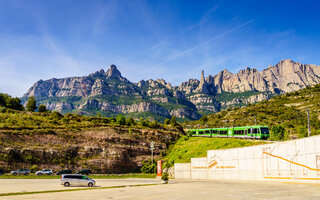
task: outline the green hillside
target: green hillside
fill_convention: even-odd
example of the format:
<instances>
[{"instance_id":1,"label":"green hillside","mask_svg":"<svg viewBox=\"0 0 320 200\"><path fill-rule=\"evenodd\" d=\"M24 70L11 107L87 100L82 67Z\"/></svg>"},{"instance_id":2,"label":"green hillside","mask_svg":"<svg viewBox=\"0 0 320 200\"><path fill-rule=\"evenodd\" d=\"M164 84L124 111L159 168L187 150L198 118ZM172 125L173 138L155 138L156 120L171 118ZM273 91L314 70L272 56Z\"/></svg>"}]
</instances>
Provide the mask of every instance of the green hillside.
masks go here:
<instances>
[{"instance_id":1,"label":"green hillside","mask_svg":"<svg viewBox=\"0 0 320 200\"><path fill-rule=\"evenodd\" d=\"M191 157L207 157L207 150L212 150L223 149L243 147L261 144L265 144L265 141L244 140L240 139L230 138L206 138L192 137L184 136L179 139L176 143L169 148L168 153L165 158L168 165L171 166L175 163L187 163L191 162Z\"/></svg>"},{"instance_id":2,"label":"green hillside","mask_svg":"<svg viewBox=\"0 0 320 200\"><path fill-rule=\"evenodd\" d=\"M142 165L142 161L150 159L150 143L155 142L154 158L158 159L160 155L165 154L168 146L178 139L183 132L179 124L167 125L160 124L156 121L150 121L144 118L137 120L119 115L116 118L112 117L108 118L99 116L91 117L68 113L64 115L54 112L42 110L42 112L26 111L20 104L20 98L13 98L8 95L0 93L0 169L9 172L18 168L29 168L32 172L42 168L49 168L57 171L68 168L76 171L85 168L90 168L96 173L126 173L139 172Z\"/></svg>"},{"instance_id":3,"label":"green hillside","mask_svg":"<svg viewBox=\"0 0 320 200\"><path fill-rule=\"evenodd\" d=\"M206 116L202 117L200 120L189 122L184 124L184 128L198 128L211 127L238 126L251 125L255 123L255 117L256 119L256 123L262 125L268 125L271 130L271 140L284 140L307 136L307 109L310 109L310 115L311 135L316 135L320 134L320 84L280 96L276 96L268 100L267 100L241 108L237 107ZM277 130L284 128L284 132L281 137L277 135Z\"/></svg>"}]
</instances>

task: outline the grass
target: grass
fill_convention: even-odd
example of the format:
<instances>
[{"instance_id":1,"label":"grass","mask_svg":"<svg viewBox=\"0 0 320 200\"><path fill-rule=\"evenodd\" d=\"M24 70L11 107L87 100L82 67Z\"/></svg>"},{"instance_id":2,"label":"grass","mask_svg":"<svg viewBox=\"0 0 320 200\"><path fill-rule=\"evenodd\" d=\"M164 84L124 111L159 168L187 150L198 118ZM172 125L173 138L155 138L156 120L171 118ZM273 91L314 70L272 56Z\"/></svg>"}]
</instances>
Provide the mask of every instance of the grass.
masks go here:
<instances>
[{"instance_id":1,"label":"grass","mask_svg":"<svg viewBox=\"0 0 320 200\"><path fill-rule=\"evenodd\" d=\"M126 186L110 186L106 187L99 187L81 188L65 190L50 190L42 191L24 192L6 193L4 193L0 194L0 196L9 196L24 195L37 194L46 193L50 193L67 192L78 191L85 190L89 190L106 189L121 188L128 187ZM137 187L146 186L159 185L157 184L139 184L137 185L130 185L130 187Z\"/></svg>"},{"instance_id":2,"label":"grass","mask_svg":"<svg viewBox=\"0 0 320 200\"><path fill-rule=\"evenodd\" d=\"M207 156L207 150L227 149L232 148L245 147L255 145L263 144L266 142L262 141L246 140L241 139L229 138L211 138L189 137L186 136L181 138L177 141L175 145L171 146L165 159L171 167L174 163L190 163L192 157L203 157Z\"/></svg>"},{"instance_id":3,"label":"grass","mask_svg":"<svg viewBox=\"0 0 320 200\"><path fill-rule=\"evenodd\" d=\"M95 179L109 179L134 178L156 178L156 174L152 174L136 173L131 173L129 174L97 174L89 175L90 178ZM39 176L35 175L19 175L15 176L10 174L3 174L5 175L0 175L0 179L60 179L61 175L53 175L47 176L43 175Z\"/></svg>"}]
</instances>

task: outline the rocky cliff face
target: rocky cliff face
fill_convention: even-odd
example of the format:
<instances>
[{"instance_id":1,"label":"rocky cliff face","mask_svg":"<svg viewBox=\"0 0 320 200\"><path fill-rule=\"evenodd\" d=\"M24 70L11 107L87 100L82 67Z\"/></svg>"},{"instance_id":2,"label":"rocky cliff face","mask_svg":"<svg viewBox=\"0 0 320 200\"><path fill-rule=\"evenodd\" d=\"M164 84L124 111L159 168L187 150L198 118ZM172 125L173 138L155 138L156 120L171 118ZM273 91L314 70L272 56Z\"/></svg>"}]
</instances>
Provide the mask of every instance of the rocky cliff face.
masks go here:
<instances>
[{"instance_id":1,"label":"rocky cliff face","mask_svg":"<svg viewBox=\"0 0 320 200\"><path fill-rule=\"evenodd\" d=\"M107 71L101 70L84 77L74 77L59 79L52 79L45 81L41 80L34 84L24 96L26 98L34 95L37 98L39 103L45 104L49 109L64 112L78 112L83 114L94 115L98 112L108 116L115 115L119 113L130 114L137 118L143 113L148 113L152 117L158 116L163 119L174 115L180 118L187 118L192 120L201 118L201 113L216 112L227 107L234 106L241 106L263 100L269 98L274 95L298 90L310 85L320 83L320 67L315 65L307 65L288 60L283 60L274 66L270 66L261 72L255 69L247 68L234 74L225 69L215 76L208 75L206 79L202 70L200 80L192 79L182 83L178 86L173 86L162 79L154 80L143 80L137 83L132 83L122 76L120 72L115 65L111 65Z\"/></svg>"},{"instance_id":2,"label":"rocky cliff face","mask_svg":"<svg viewBox=\"0 0 320 200\"><path fill-rule=\"evenodd\" d=\"M40 169L45 168L49 168L55 171L59 171L66 168L72 169L75 171L85 168L90 168L96 173L122 173L139 172L142 165L142 161L150 159L150 142L155 141L154 159L157 159L161 153L165 152L169 144L178 139L179 133L175 130L159 130L130 128L130 130L124 127L104 127L102 128L93 128L75 132L56 132L53 134L25 134L21 133L13 135L9 134L4 131L0 131L0 141L4 144L0 146L0 164L1 168L7 171L17 168L25 168L34 165L38 165Z\"/></svg>"},{"instance_id":3,"label":"rocky cliff face","mask_svg":"<svg viewBox=\"0 0 320 200\"><path fill-rule=\"evenodd\" d=\"M320 82L320 67L315 65L306 65L299 63L294 62L288 59L280 61L277 65L269 67L261 72L254 69L247 68L238 72L237 74L233 74L225 70L221 72L214 77L214 84L216 89L218 93L225 92L235 92L256 91L263 92L267 91L276 92L290 92L298 90L303 88L307 86L316 84Z\"/></svg>"}]
</instances>

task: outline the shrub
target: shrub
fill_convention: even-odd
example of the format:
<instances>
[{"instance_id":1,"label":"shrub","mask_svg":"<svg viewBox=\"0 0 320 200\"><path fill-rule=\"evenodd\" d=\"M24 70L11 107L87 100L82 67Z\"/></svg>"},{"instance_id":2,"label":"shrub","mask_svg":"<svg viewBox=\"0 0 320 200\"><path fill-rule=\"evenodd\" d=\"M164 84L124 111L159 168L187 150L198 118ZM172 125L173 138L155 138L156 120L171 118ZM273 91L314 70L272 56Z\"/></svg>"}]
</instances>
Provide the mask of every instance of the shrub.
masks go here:
<instances>
[{"instance_id":1,"label":"shrub","mask_svg":"<svg viewBox=\"0 0 320 200\"><path fill-rule=\"evenodd\" d=\"M120 116L119 114L116 118L117 123L120 125L125 125L126 124L126 120L124 116L120 114Z\"/></svg>"},{"instance_id":2,"label":"shrub","mask_svg":"<svg viewBox=\"0 0 320 200\"><path fill-rule=\"evenodd\" d=\"M36 173L34 172L39 171L39 169L40 169L38 165L32 165L30 168L30 172L32 173Z\"/></svg>"},{"instance_id":3,"label":"shrub","mask_svg":"<svg viewBox=\"0 0 320 200\"><path fill-rule=\"evenodd\" d=\"M112 117L109 118L109 119L111 123L113 123L117 121L116 118Z\"/></svg>"},{"instance_id":4,"label":"shrub","mask_svg":"<svg viewBox=\"0 0 320 200\"><path fill-rule=\"evenodd\" d=\"M200 121L204 123L208 121L208 117L205 115L203 115L200 120Z\"/></svg>"},{"instance_id":5,"label":"shrub","mask_svg":"<svg viewBox=\"0 0 320 200\"><path fill-rule=\"evenodd\" d=\"M42 112L46 112L47 111L46 106L41 104L40 106L39 104L38 111L42 113Z\"/></svg>"},{"instance_id":6,"label":"shrub","mask_svg":"<svg viewBox=\"0 0 320 200\"><path fill-rule=\"evenodd\" d=\"M63 118L63 115L60 113L56 111L53 111L52 114L53 118L59 119Z\"/></svg>"},{"instance_id":7,"label":"shrub","mask_svg":"<svg viewBox=\"0 0 320 200\"><path fill-rule=\"evenodd\" d=\"M300 138L307 137L308 136L308 132L306 127L304 126L299 126L298 129L298 137Z\"/></svg>"},{"instance_id":8,"label":"shrub","mask_svg":"<svg viewBox=\"0 0 320 200\"><path fill-rule=\"evenodd\" d=\"M176 117L174 116L172 116L171 121L171 125L174 126L176 125L177 121L176 122Z\"/></svg>"},{"instance_id":9,"label":"shrub","mask_svg":"<svg viewBox=\"0 0 320 200\"><path fill-rule=\"evenodd\" d=\"M135 122L133 118L129 118L127 121L127 125L130 126L135 125Z\"/></svg>"},{"instance_id":10,"label":"shrub","mask_svg":"<svg viewBox=\"0 0 320 200\"><path fill-rule=\"evenodd\" d=\"M164 181L168 181L169 180L169 176L168 172L164 172L163 174L162 172L161 180Z\"/></svg>"},{"instance_id":11,"label":"shrub","mask_svg":"<svg viewBox=\"0 0 320 200\"><path fill-rule=\"evenodd\" d=\"M157 168L155 160L152 164L152 161L150 160L146 161L143 161L142 163L141 172L144 173L156 173Z\"/></svg>"},{"instance_id":12,"label":"shrub","mask_svg":"<svg viewBox=\"0 0 320 200\"><path fill-rule=\"evenodd\" d=\"M159 126L157 122L158 121L153 120L155 121L150 122L149 125L150 128L158 128Z\"/></svg>"},{"instance_id":13,"label":"shrub","mask_svg":"<svg viewBox=\"0 0 320 200\"><path fill-rule=\"evenodd\" d=\"M165 125L169 125L170 123L170 119L166 118L168 119L165 119L164 123Z\"/></svg>"},{"instance_id":14,"label":"shrub","mask_svg":"<svg viewBox=\"0 0 320 200\"><path fill-rule=\"evenodd\" d=\"M143 126L148 126L149 124L149 120L148 119L144 120L144 118L140 118L140 124Z\"/></svg>"}]
</instances>

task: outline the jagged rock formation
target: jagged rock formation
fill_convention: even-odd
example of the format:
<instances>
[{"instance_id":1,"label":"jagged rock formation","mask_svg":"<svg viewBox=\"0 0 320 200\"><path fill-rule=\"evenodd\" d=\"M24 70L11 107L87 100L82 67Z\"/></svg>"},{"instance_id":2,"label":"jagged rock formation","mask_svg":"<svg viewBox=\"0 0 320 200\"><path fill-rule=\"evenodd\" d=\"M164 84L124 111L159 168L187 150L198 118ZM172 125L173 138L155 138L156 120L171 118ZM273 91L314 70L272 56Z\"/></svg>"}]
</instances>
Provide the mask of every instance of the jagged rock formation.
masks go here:
<instances>
[{"instance_id":1,"label":"jagged rock formation","mask_svg":"<svg viewBox=\"0 0 320 200\"><path fill-rule=\"evenodd\" d=\"M154 80L142 80L137 83L133 83L123 77L115 65L111 65L106 72L102 69L88 76L57 79L52 79L45 81L41 80L34 84L23 97L35 96L39 103L44 103L49 109L64 112L79 112L83 114L94 115L98 112L108 116L120 113L129 114L134 117L138 118L141 113L147 113L154 118L156 116L164 118L174 115L180 118L187 118L192 120L200 118L202 112L216 112L227 107L234 106L241 106L263 100L269 98L274 95L298 90L310 85L320 83L320 67L315 65L308 65L299 63L289 60L283 60L274 66L270 66L261 72L255 69L247 68L234 74L225 69L215 76L208 75L206 79L202 70L200 81L196 79L191 79L182 83L178 86L173 86L162 79Z\"/></svg>"}]
</instances>

